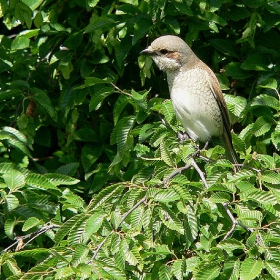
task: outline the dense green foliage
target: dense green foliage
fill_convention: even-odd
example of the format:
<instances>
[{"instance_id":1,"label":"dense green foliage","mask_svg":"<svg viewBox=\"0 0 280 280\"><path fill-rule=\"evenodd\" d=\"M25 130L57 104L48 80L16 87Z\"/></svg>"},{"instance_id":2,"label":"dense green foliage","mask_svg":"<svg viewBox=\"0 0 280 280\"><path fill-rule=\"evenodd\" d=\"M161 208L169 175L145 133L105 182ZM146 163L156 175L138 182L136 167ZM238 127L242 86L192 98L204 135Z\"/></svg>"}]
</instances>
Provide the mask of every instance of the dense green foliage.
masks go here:
<instances>
[{"instance_id":1,"label":"dense green foliage","mask_svg":"<svg viewBox=\"0 0 280 280\"><path fill-rule=\"evenodd\" d=\"M1 0L0 55L0 125L0 189L1 197L0 244L2 251L0 258L0 279L203 279L280 279L280 155L279 85L280 61L280 5L277 0L174 0L124 0L120 1L76 0L63 1L45 0ZM232 164L226 160L224 148L214 142L199 156L192 156L196 147L190 140L180 145L176 134L182 128L176 119L170 102L165 75L156 69L149 57L139 57L139 53L155 38L164 34L175 34L183 38L200 58L214 70L223 88L233 124L233 141L243 167L235 174ZM205 175L208 189L194 166L193 159Z\"/></svg>"}]
</instances>

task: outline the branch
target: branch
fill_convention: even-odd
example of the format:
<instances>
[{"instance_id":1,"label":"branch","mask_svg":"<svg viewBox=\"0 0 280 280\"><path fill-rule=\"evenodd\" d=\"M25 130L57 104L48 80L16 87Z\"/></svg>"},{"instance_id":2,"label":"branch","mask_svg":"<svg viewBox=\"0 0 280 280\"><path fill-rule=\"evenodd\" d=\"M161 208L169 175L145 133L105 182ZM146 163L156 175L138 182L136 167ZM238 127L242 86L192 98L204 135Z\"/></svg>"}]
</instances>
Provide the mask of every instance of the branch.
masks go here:
<instances>
[{"instance_id":1,"label":"branch","mask_svg":"<svg viewBox=\"0 0 280 280\"><path fill-rule=\"evenodd\" d=\"M190 164L186 164L185 166L178 168L173 172L166 178L163 180L163 184L165 184L171 179L178 174L181 174L182 171L189 169L192 165Z\"/></svg>"},{"instance_id":2,"label":"branch","mask_svg":"<svg viewBox=\"0 0 280 280\"><path fill-rule=\"evenodd\" d=\"M28 244L42 234L46 232L55 228L60 228L60 226L56 225L48 225L50 226L45 226L36 231L26 235L22 236L16 236L15 238L16 242L15 242L11 245L5 249L0 252L0 254L6 252L10 249L15 246L17 246L15 250L15 251L19 251L25 247ZM24 241L24 240L30 238L25 244Z\"/></svg>"},{"instance_id":3,"label":"branch","mask_svg":"<svg viewBox=\"0 0 280 280\"><path fill-rule=\"evenodd\" d=\"M127 216L133 212L136 208L146 201L146 196L144 196L141 200L136 203L131 209L124 214L123 214L120 224L123 223Z\"/></svg>"},{"instance_id":4,"label":"branch","mask_svg":"<svg viewBox=\"0 0 280 280\"><path fill-rule=\"evenodd\" d=\"M203 183L205 188L208 189L209 187L205 177L204 174L195 161L193 157L191 160L191 165L195 168L199 175Z\"/></svg>"},{"instance_id":5,"label":"branch","mask_svg":"<svg viewBox=\"0 0 280 280\"><path fill-rule=\"evenodd\" d=\"M223 240L225 240L231 236L235 229L237 225L241 226L243 228L248 231L253 232L253 230L245 226L241 223L236 220L232 214L228 207L228 203L222 203L222 205L227 213L232 222L232 226L230 230L228 232L224 237Z\"/></svg>"},{"instance_id":6,"label":"branch","mask_svg":"<svg viewBox=\"0 0 280 280\"><path fill-rule=\"evenodd\" d=\"M111 82L110 84L114 87L117 92L120 93L124 94L130 97L131 97L133 96L129 93L122 90L113 83Z\"/></svg>"}]
</instances>

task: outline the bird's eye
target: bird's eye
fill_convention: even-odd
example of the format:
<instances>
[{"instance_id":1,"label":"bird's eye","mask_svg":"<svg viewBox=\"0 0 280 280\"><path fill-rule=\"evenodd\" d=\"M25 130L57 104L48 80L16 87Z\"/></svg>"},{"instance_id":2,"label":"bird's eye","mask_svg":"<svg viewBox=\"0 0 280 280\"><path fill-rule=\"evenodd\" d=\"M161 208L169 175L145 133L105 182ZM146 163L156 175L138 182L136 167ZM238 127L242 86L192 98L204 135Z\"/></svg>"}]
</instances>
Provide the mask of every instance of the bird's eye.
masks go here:
<instances>
[{"instance_id":1,"label":"bird's eye","mask_svg":"<svg viewBox=\"0 0 280 280\"><path fill-rule=\"evenodd\" d=\"M161 49L163 50L160 50L160 53L163 55L167 55L165 54L169 53L169 51L165 49Z\"/></svg>"}]
</instances>

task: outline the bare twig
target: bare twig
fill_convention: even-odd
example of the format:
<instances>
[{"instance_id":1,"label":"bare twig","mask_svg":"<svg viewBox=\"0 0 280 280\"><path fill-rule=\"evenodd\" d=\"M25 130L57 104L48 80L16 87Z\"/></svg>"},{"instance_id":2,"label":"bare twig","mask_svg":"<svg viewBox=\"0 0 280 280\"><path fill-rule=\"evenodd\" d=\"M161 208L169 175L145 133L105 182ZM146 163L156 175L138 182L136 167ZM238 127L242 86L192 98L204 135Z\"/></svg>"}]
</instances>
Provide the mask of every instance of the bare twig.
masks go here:
<instances>
[{"instance_id":1,"label":"bare twig","mask_svg":"<svg viewBox=\"0 0 280 280\"><path fill-rule=\"evenodd\" d=\"M16 246L16 251L18 251L22 249L28 244L36 238L42 234L46 232L55 228L60 228L60 226L56 225L47 225L49 226L45 226L36 231L29 234L23 236L19 236L15 237L16 242L15 242L11 245L5 249L0 252L0 254L8 251L12 248ZM25 243L24 242L25 238L26 239L30 239Z\"/></svg>"},{"instance_id":2,"label":"bare twig","mask_svg":"<svg viewBox=\"0 0 280 280\"><path fill-rule=\"evenodd\" d=\"M253 232L253 230L245 226L241 223L236 220L232 214L228 207L228 203L222 203L222 207L223 206L225 210L232 222L232 226L231 228L224 237L223 240L224 240L230 237L234 231L237 225L241 226L243 228L248 231Z\"/></svg>"},{"instance_id":3,"label":"bare twig","mask_svg":"<svg viewBox=\"0 0 280 280\"><path fill-rule=\"evenodd\" d=\"M205 188L208 189L209 187L204 175L204 174L195 161L193 157L191 160L191 165L195 168L199 175L203 183Z\"/></svg>"},{"instance_id":4,"label":"bare twig","mask_svg":"<svg viewBox=\"0 0 280 280\"><path fill-rule=\"evenodd\" d=\"M133 96L129 93L122 90L113 83L112 82L110 83L117 91L118 92L126 95L130 97L131 97Z\"/></svg>"},{"instance_id":5,"label":"bare twig","mask_svg":"<svg viewBox=\"0 0 280 280\"><path fill-rule=\"evenodd\" d=\"M112 232L108 235L107 235L97 247L89 263L93 262L93 261L96 257L98 253L106 241L108 237L109 237Z\"/></svg>"},{"instance_id":6,"label":"bare twig","mask_svg":"<svg viewBox=\"0 0 280 280\"><path fill-rule=\"evenodd\" d=\"M173 172L166 178L163 180L163 184L165 184L171 179L178 174L181 174L182 171L189 169L192 165L190 164L186 164L185 166L178 168Z\"/></svg>"},{"instance_id":7,"label":"bare twig","mask_svg":"<svg viewBox=\"0 0 280 280\"><path fill-rule=\"evenodd\" d=\"M124 214L123 214L120 224L123 222L124 222L124 221L128 215L129 215L140 205L146 201L146 196L144 196L141 200L136 203L131 209Z\"/></svg>"}]
</instances>

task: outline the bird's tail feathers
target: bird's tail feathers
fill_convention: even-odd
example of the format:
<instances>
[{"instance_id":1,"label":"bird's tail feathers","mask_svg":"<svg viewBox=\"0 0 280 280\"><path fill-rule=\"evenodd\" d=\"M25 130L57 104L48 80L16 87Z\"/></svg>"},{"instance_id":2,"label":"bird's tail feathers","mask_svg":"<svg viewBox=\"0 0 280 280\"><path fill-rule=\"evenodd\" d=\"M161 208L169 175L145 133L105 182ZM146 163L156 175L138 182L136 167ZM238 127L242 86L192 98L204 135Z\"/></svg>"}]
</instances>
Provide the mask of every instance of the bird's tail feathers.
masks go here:
<instances>
[{"instance_id":1,"label":"bird's tail feathers","mask_svg":"<svg viewBox=\"0 0 280 280\"><path fill-rule=\"evenodd\" d=\"M238 158L236 153L233 147L231 136L230 134L229 136L227 132L224 132L222 136L222 139L224 143L226 151L226 155L229 160L235 165L235 171L238 171L242 168L238 165L239 163Z\"/></svg>"}]
</instances>

